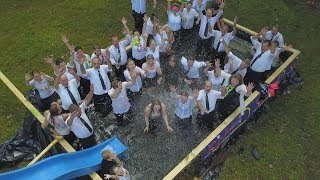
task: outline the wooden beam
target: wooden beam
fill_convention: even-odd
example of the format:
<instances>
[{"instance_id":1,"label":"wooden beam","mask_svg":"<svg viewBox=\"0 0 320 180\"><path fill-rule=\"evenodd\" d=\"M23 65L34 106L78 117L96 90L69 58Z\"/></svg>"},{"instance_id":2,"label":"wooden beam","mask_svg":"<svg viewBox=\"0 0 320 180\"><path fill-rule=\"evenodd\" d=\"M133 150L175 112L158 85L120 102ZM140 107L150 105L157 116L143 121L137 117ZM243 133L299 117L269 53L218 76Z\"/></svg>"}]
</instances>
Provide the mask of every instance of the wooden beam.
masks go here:
<instances>
[{"instance_id":1,"label":"wooden beam","mask_svg":"<svg viewBox=\"0 0 320 180\"><path fill-rule=\"evenodd\" d=\"M42 156L46 154L54 145L58 143L59 140L58 139L54 139L41 153L37 155L38 156L34 158L27 166L33 165L33 164L42 158Z\"/></svg>"}]
</instances>

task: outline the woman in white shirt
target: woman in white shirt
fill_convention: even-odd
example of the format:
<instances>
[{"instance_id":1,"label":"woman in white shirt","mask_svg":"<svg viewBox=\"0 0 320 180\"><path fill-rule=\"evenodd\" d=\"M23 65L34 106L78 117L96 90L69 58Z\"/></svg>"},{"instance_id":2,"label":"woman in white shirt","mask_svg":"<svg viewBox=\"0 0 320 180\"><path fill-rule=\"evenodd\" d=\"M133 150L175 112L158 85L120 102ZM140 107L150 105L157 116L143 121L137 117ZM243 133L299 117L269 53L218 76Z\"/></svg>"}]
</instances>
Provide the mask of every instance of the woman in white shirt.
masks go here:
<instances>
[{"instance_id":1,"label":"woman in white shirt","mask_svg":"<svg viewBox=\"0 0 320 180\"><path fill-rule=\"evenodd\" d=\"M220 65L220 61L218 59L214 61L216 62L215 63L214 70L209 71L209 68L213 66L208 66L204 69L204 73L208 76L208 80L210 81L212 85L212 89L220 92L221 86L227 86L229 83L229 79L231 75L221 70Z\"/></svg>"},{"instance_id":2,"label":"woman in white shirt","mask_svg":"<svg viewBox=\"0 0 320 180\"><path fill-rule=\"evenodd\" d=\"M190 1L189 0L186 4L186 8L183 9L181 14L182 16L182 33L181 38L183 38L183 41L188 41L186 42L190 43L191 37L194 35L193 30L194 22L197 26L198 25L200 21L200 17L196 10L192 8L192 2ZM197 18L197 21L195 22L195 18Z\"/></svg>"},{"instance_id":3,"label":"woman in white shirt","mask_svg":"<svg viewBox=\"0 0 320 180\"><path fill-rule=\"evenodd\" d=\"M144 130L144 132L150 132L148 131L153 130L157 127L159 120L160 122L162 118L164 122L167 130L169 131L167 132L171 132L174 130L169 126L168 121L168 117L167 113L166 106L157 99L155 99L147 106L146 107L144 111L144 115L146 126L146 127Z\"/></svg>"},{"instance_id":4,"label":"woman in white shirt","mask_svg":"<svg viewBox=\"0 0 320 180\"><path fill-rule=\"evenodd\" d=\"M129 99L132 101L134 97L141 95L142 91L142 81L141 77L143 78L145 77L145 73L140 67L136 66L134 61L132 59L128 59L127 64L127 68L124 72L124 76L127 82L131 81L132 79L130 75L130 73L134 72L137 73L137 76L135 85L130 86L128 90L127 91Z\"/></svg>"},{"instance_id":5,"label":"woman in white shirt","mask_svg":"<svg viewBox=\"0 0 320 180\"><path fill-rule=\"evenodd\" d=\"M159 62L155 61L153 55L151 54L147 56L147 62L142 65L142 69L144 70L146 77L143 82L143 86L147 92L155 92L157 84L158 85L160 85L163 79L162 76L162 70L161 70Z\"/></svg>"},{"instance_id":6,"label":"woman in white shirt","mask_svg":"<svg viewBox=\"0 0 320 180\"><path fill-rule=\"evenodd\" d=\"M159 24L157 24L156 27L156 33L154 37L155 40L157 45L159 45L159 47L161 47L159 51L161 53L169 53L171 49L171 45L169 41L169 37L167 33L164 29L164 27Z\"/></svg>"},{"instance_id":7,"label":"woman in white shirt","mask_svg":"<svg viewBox=\"0 0 320 180\"><path fill-rule=\"evenodd\" d=\"M240 106L240 111L243 116L244 110L245 112L244 96L250 96L252 93L252 89L254 88L254 84L253 83L249 83L247 87L243 84L243 80L241 76L237 74L233 74L229 79L229 84L230 85L226 86L227 92L223 100L221 100L218 107L219 117L220 121L223 121L233 112Z\"/></svg>"},{"instance_id":8,"label":"woman in white shirt","mask_svg":"<svg viewBox=\"0 0 320 180\"><path fill-rule=\"evenodd\" d=\"M51 77L43 73L36 70L35 70L31 72L31 77L29 73L25 75L25 83L30 86L32 86L38 90L41 99L41 103L42 107L38 107L43 111L48 110L50 107L51 103L56 101L60 98L58 94L54 91L53 87L50 86L49 81L53 81L54 79Z\"/></svg>"},{"instance_id":9,"label":"woman in white shirt","mask_svg":"<svg viewBox=\"0 0 320 180\"><path fill-rule=\"evenodd\" d=\"M41 126L44 130L47 126L48 127L49 124L54 127L54 130L60 135L64 137L64 139L72 145L76 138L76 137L72 131L71 131L70 127L65 124L65 120L69 117L70 114L62 114L62 109L59 103L55 102L53 102L50 107L49 110L49 112L47 116Z\"/></svg>"},{"instance_id":10,"label":"woman in white shirt","mask_svg":"<svg viewBox=\"0 0 320 180\"><path fill-rule=\"evenodd\" d=\"M181 22L181 10L182 8L176 4L171 5L171 1L168 1L167 6L168 24L169 28L173 31L175 37L179 42L180 36Z\"/></svg>"},{"instance_id":11,"label":"woman in white shirt","mask_svg":"<svg viewBox=\"0 0 320 180\"><path fill-rule=\"evenodd\" d=\"M146 43L144 44L144 48L146 52L146 54L145 52L146 57L151 54L152 56L153 54L154 60L155 60L160 63L160 49L162 49L164 44L164 40L163 38L161 46L156 43L155 39L151 38L147 38L149 37L145 35L147 34L144 34L144 39Z\"/></svg>"}]
</instances>

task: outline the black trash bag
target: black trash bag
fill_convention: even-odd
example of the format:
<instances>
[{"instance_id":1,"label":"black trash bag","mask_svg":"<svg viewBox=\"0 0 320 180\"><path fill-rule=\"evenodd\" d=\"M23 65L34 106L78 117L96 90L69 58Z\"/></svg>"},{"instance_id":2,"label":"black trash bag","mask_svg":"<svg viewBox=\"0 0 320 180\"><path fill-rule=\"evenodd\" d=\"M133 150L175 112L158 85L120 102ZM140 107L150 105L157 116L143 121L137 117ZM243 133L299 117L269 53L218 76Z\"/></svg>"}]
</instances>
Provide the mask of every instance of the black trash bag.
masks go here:
<instances>
[{"instance_id":1,"label":"black trash bag","mask_svg":"<svg viewBox=\"0 0 320 180\"><path fill-rule=\"evenodd\" d=\"M283 81L279 82L279 88L276 94L276 95L280 95L284 94L286 89L290 86L297 89L301 89L304 83L304 82L300 74L300 72L299 74L295 68L293 70L288 73Z\"/></svg>"}]
</instances>

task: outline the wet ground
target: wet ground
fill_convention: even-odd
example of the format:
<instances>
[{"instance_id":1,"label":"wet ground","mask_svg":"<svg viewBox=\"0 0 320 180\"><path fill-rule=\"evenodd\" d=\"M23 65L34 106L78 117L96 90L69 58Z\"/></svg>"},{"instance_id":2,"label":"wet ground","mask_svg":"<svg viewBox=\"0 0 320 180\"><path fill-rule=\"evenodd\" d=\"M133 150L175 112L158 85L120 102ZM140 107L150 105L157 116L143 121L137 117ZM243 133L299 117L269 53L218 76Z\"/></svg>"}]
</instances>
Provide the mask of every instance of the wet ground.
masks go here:
<instances>
[{"instance_id":1,"label":"wet ground","mask_svg":"<svg viewBox=\"0 0 320 180\"><path fill-rule=\"evenodd\" d=\"M144 93L141 97L136 98L132 107L135 113L134 118L127 122L125 126L121 127L116 126L115 118L111 113L108 117L103 118L93 112L93 107L89 108L88 114L95 129L95 133L98 141L102 141L112 136L116 136L129 148L122 160L134 179L142 179L151 180L161 179L168 173L195 147L210 133L210 129L202 129L195 123L197 110L196 106L194 109L193 119L191 124L179 124L177 120L174 117L175 103L170 96L168 92L164 90L163 86L159 86L159 93L153 94ZM162 122L160 122L158 127L153 131L148 133L144 133L145 124L143 114L144 109L155 97L166 105L168 110L169 122L174 131L169 133ZM250 44L237 38L231 42L232 51L241 58L250 56ZM192 44L176 45L173 50L178 58L185 54L196 50L195 49L197 40L195 37L191 42L196 42ZM180 88L186 90L191 94L191 90L182 84Z\"/></svg>"}]
</instances>

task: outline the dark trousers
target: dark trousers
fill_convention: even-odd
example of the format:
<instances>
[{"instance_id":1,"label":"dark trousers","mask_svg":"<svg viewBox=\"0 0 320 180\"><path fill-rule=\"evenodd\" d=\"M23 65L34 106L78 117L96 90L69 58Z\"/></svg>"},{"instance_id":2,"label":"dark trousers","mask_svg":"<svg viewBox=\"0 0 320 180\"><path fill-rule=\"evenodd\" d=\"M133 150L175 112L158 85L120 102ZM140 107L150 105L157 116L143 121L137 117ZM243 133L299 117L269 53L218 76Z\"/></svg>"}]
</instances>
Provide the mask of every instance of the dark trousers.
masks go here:
<instances>
[{"instance_id":1,"label":"dark trousers","mask_svg":"<svg viewBox=\"0 0 320 180\"><path fill-rule=\"evenodd\" d=\"M194 35L194 28L190 28L192 29L181 29L181 42L187 43L191 43L192 38Z\"/></svg>"},{"instance_id":2,"label":"dark trousers","mask_svg":"<svg viewBox=\"0 0 320 180\"><path fill-rule=\"evenodd\" d=\"M142 33L143 24L144 22L143 18L145 14L146 13L138 13L134 11L132 11L132 13L134 20L134 25L135 29L139 30L140 34Z\"/></svg>"},{"instance_id":3,"label":"dark trousers","mask_svg":"<svg viewBox=\"0 0 320 180\"><path fill-rule=\"evenodd\" d=\"M200 110L197 115L197 123L202 127L206 127L212 129L214 127L214 123L218 120L218 116L215 110L213 110L213 111L207 114L206 113L202 115L201 114Z\"/></svg>"},{"instance_id":4,"label":"dark trousers","mask_svg":"<svg viewBox=\"0 0 320 180\"><path fill-rule=\"evenodd\" d=\"M116 66L113 65L113 70L115 73L116 78L120 81L123 81L124 80L124 76L123 72L125 71L126 67L126 65L121 65L118 70L116 67Z\"/></svg>"},{"instance_id":5,"label":"dark trousers","mask_svg":"<svg viewBox=\"0 0 320 180\"><path fill-rule=\"evenodd\" d=\"M95 146L97 144L94 133L92 135L86 138L79 138L80 143L83 148L84 149L85 149Z\"/></svg>"},{"instance_id":6,"label":"dark trousers","mask_svg":"<svg viewBox=\"0 0 320 180\"><path fill-rule=\"evenodd\" d=\"M204 39L200 38L198 41L196 51L197 55L200 56L201 54L202 49L204 48L205 50L205 54L206 58L208 58L211 52L212 41L212 37L208 38L210 39Z\"/></svg>"},{"instance_id":7,"label":"dark trousers","mask_svg":"<svg viewBox=\"0 0 320 180\"><path fill-rule=\"evenodd\" d=\"M78 91L81 97L81 99L84 99L89 92L90 90L90 80L80 77L80 86L78 87Z\"/></svg>"},{"instance_id":8,"label":"dark trousers","mask_svg":"<svg viewBox=\"0 0 320 180\"><path fill-rule=\"evenodd\" d=\"M135 61L135 65L141 68L142 68L142 64L146 62L146 58L140 59L142 60L138 60L134 58L133 59L134 63Z\"/></svg>"},{"instance_id":9,"label":"dark trousers","mask_svg":"<svg viewBox=\"0 0 320 180\"><path fill-rule=\"evenodd\" d=\"M41 110L44 111L48 110L50 107L52 102L56 102L59 98L60 99L59 95L55 92L50 96L46 98L42 99L41 100L41 106L42 104Z\"/></svg>"},{"instance_id":10,"label":"dark trousers","mask_svg":"<svg viewBox=\"0 0 320 180\"><path fill-rule=\"evenodd\" d=\"M259 83L264 81L264 73L262 72L256 72L251 69L252 68L247 68L247 72L244 78L244 81L245 85L248 85L249 82L255 83L254 84L257 88L259 84Z\"/></svg>"},{"instance_id":11,"label":"dark trousers","mask_svg":"<svg viewBox=\"0 0 320 180\"><path fill-rule=\"evenodd\" d=\"M71 130L70 133L67 135L65 135L63 136L66 141L72 146L77 137L75 135Z\"/></svg>"},{"instance_id":12,"label":"dark trousers","mask_svg":"<svg viewBox=\"0 0 320 180\"><path fill-rule=\"evenodd\" d=\"M121 114L117 114L115 113L116 118L118 126L119 125L123 125L124 123L124 118L123 120L124 115L127 115L129 120L130 119L132 118L132 110L130 109L129 108L128 112Z\"/></svg>"},{"instance_id":13,"label":"dark trousers","mask_svg":"<svg viewBox=\"0 0 320 180\"><path fill-rule=\"evenodd\" d=\"M102 114L102 115L106 117L112 110L112 106L111 105L112 101L108 94L106 93L107 94L97 95L94 94L93 97L95 111Z\"/></svg>"}]
</instances>

